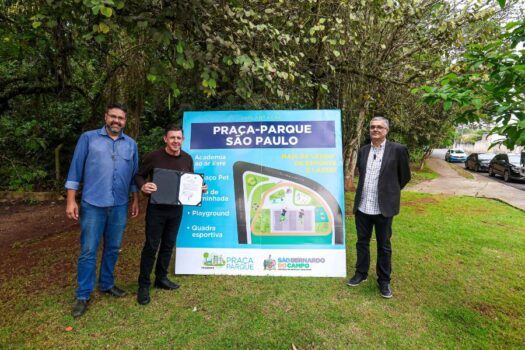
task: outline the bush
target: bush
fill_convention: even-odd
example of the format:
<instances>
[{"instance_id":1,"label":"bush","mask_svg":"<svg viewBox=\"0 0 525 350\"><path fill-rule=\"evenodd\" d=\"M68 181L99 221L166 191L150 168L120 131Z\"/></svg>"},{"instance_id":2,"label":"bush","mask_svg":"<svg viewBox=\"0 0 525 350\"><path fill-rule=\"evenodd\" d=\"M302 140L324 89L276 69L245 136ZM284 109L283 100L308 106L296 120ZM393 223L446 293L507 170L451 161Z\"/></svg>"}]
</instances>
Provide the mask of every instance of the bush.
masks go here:
<instances>
[{"instance_id":1,"label":"bush","mask_svg":"<svg viewBox=\"0 0 525 350\"><path fill-rule=\"evenodd\" d=\"M138 147L140 155L142 156L162 147L164 144L163 138L165 131L162 127L155 127L150 129L148 133L143 135L140 135L137 140Z\"/></svg>"}]
</instances>

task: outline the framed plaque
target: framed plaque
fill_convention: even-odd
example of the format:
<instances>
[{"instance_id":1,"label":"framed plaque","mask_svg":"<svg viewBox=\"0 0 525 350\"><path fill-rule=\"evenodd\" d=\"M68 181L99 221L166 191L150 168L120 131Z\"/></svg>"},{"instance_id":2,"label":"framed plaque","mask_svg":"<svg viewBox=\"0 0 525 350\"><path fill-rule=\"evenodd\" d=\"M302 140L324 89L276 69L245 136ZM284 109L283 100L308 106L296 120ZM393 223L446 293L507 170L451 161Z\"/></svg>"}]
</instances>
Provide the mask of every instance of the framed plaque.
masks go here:
<instances>
[{"instance_id":1,"label":"framed plaque","mask_svg":"<svg viewBox=\"0 0 525 350\"><path fill-rule=\"evenodd\" d=\"M174 170L159 168L155 168L153 171L153 177L152 181L157 185L157 191L152 193L150 199L150 203L154 204L177 205L181 205L200 206L202 202L202 187L204 183L204 174L184 172Z\"/></svg>"}]
</instances>

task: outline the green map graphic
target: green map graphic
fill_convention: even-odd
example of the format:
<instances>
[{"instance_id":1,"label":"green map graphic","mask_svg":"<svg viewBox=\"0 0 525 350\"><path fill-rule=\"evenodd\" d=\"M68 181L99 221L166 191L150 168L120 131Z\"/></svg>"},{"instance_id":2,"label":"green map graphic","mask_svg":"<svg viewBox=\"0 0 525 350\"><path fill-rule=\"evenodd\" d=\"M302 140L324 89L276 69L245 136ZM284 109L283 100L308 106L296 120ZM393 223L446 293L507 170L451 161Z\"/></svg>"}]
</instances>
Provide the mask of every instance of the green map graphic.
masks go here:
<instances>
[{"instance_id":1,"label":"green map graphic","mask_svg":"<svg viewBox=\"0 0 525 350\"><path fill-rule=\"evenodd\" d=\"M250 235L252 244L332 244L333 228L333 214L324 200L317 192L298 183L251 172L245 172L243 178L247 229Z\"/></svg>"}]
</instances>

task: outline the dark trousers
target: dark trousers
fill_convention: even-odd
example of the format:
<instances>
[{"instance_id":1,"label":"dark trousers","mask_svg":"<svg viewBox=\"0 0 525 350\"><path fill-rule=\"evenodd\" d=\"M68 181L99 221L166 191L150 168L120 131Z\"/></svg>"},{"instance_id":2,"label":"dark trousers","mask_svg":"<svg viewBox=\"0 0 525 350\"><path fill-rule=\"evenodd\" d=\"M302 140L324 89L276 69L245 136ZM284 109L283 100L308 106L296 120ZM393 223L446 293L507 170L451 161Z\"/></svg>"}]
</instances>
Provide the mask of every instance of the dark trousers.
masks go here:
<instances>
[{"instance_id":1,"label":"dark trousers","mask_svg":"<svg viewBox=\"0 0 525 350\"><path fill-rule=\"evenodd\" d=\"M145 242L141 255L139 282L139 286L144 287L149 287L151 283L150 277L158 250L158 255L156 263L155 274L157 280L167 277L168 269L180 224L182 216L182 206L160 205L148 204L146 215Z\"/></svg>"},{"instance_id":2,"label":"dark trousers","mask_svg":"<svg viewBox=\"0 0 525 350\"><path fill-rule=\"evenodd\" d=\"M356 245L357 253L356 272L367 277L370 264L370 243L373 227L375 227L377 246L377 258L376 271L379 283L390 283L392 247L391 248L392 225L393 217L385 217L381 214L377 215L370 215L357 211L355 217L357 236L357 241Z\"/></svg>"}]
</instances>

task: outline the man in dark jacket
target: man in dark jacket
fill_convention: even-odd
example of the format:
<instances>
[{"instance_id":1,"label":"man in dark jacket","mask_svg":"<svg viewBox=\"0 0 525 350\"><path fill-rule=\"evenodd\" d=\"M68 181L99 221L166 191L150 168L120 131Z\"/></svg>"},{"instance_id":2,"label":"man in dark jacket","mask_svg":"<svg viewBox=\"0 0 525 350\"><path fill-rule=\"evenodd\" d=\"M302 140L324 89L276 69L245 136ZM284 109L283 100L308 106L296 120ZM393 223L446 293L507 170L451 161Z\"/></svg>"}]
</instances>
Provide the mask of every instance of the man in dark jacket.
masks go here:
<instances>
[{"instance_id":1,"label":"man in dark jacket","mask_svg":"<svg viewBox=\"0 0 525 350\"><path fill-rule=\"evenodd\" d=\"M373 228L375 226L377 246L377 262L376 269L381 296L385 298L392 298L390 283L392 250L391 245L392 225L393 217L399 213L400 203L400 191L410 180L411 176L409 164L409 156L407 148L403 145L387 141L386 137L389 131L389 123L386 118L377 116L370 121L370 131L371 143L362 147L358 152L357 165L359 172L359 181L353 210L355 217L357 236L357 258L355 275L349 280L348 285L354 287L367 280L370 261L370 241Z\"/></svg>"},{"instance_id":2,"label":"man in dark jacket","mask_svg":"<svg viewBox=\"0 0 525 350\"><path fill-rule=\"evenodd\" d=\"M140 272L138 281L139 285L137 296L138 303L144 305L150 302L149 288L151 283L150 276L156 260L154 287L168 290L177 290L180 286L167 278L168 268L182 217L183 206L179 205L154 204L149 201L147 206L145 232L146 239L141 254ZM174 170L185 172L194 172L192 156L181 149L184 139L183 130L175 125L171 125L166 128L164 139L165 147L146 155L135 177L136 184L144 194L149 195L157 191L157 186L151 179L155 168ZM202 189L203 193L207 192L207 185L203 185Z\"/></svg>"}]
</instances>

